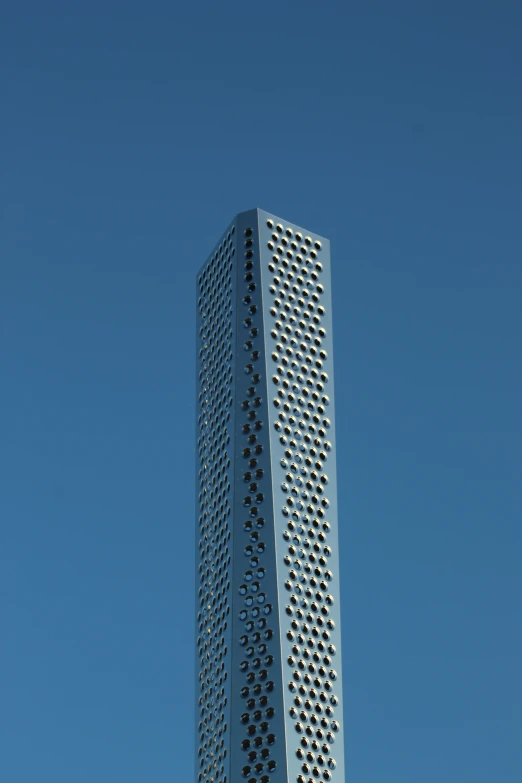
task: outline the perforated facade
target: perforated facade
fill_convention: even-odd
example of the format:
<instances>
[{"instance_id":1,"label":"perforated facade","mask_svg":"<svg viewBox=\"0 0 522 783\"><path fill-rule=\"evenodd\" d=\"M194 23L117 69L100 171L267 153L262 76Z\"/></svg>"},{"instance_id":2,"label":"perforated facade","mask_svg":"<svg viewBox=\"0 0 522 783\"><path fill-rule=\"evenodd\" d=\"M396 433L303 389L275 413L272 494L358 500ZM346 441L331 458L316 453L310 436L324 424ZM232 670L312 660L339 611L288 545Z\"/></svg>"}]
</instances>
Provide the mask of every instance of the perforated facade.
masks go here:
<instances>
[{"instance_id":1,"label":"perforated facade","mask_svg":"<svg viewBox=\"0 0 522 783\"><path fill-rule=\"evenodd\" d=\"M337 517L330 266L329 241L260 210L251 210L235 217L198 276L197 577L197 651L198 655L196 780L200 783L344 783Z\"/></svg>"}]
</instances>

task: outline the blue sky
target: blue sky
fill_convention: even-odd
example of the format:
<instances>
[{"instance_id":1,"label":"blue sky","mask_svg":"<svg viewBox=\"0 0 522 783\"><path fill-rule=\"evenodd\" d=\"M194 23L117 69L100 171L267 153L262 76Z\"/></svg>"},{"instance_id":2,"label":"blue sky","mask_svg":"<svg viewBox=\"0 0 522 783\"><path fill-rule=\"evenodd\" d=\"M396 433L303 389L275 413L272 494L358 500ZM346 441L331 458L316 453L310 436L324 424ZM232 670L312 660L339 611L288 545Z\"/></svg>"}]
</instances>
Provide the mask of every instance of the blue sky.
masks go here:
<instances>
[{"instance_id":1,"label":"blue sky","mask_svg":"<svg viewBox=\"0 0 522 783\"><path fill-rule=\"evenodd\" d=\"M410 1L217 3L23 1L3 4L0 29L1 139L0 167L1 515L0 771L5 783L162 783L193 780L194 556L195 274L234 213L257 206L330 238L333 259L336 386L340 478L348 783L518 783L522 780L521 589L522 195L521 2Z\"/></svg>"}]
</instances>

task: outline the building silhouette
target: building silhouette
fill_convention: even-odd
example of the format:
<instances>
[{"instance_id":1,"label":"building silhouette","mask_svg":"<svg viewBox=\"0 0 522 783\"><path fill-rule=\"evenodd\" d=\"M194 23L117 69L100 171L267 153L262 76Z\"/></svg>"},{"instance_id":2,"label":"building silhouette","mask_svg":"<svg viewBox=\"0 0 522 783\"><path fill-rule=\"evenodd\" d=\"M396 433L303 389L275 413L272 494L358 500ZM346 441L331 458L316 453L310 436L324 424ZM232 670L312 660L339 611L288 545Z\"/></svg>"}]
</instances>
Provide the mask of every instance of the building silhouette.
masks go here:
<instances>
[{"instance_id":1,"label":"building silhouette","mask_svg":"<svg viewBox=\"0 0 522 783\"><path fill-rule=\"evenodd\" d=\"M339 569L333 379L330 256L328 240L257 209L237 214L198 275L197 382L198 386L196 563L197 619L197 707L196 780L205 783L316 783L320 781L344 783Z\"/></svg>"}]
</instances>

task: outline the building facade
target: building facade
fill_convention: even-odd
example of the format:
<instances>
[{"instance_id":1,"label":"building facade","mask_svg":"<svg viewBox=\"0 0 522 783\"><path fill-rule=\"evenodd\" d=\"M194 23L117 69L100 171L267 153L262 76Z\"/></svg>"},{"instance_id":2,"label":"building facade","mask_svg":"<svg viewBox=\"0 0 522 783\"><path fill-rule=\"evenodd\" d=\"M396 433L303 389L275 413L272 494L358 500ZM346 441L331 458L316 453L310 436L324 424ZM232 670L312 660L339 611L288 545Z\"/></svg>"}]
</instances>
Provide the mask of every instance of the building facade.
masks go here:
<instances>
[{"instance_id":1,"label":"building facade","mask_svg":"<svg viewBox=\"0 0 522 783\"><path fill-rule=\"evenodd\" d=\"M197 385L197 506L196 537L197 647L196 778L199 783L345 783L343 743L340 607L330 265L329 241L259 209L237 214L198 274Z\"/></svg>"}]
</instances>

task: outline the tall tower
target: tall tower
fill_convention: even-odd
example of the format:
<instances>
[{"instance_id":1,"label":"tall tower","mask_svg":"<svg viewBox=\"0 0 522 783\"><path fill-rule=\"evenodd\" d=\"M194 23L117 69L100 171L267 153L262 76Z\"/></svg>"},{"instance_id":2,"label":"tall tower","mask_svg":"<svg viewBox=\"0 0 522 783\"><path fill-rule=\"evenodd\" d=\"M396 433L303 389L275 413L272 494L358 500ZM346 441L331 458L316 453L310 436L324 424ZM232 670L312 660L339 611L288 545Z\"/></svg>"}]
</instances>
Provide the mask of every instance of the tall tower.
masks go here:
<instances>
[{"instance_id":1,"label":"tall tower","mask_svg":"<svg viewBox=\"0 0 522 783\"><path fill-rule=\"evenodd\" d=\"M332 320L329 241L259 209L237 214L198 274L197 552L197 724L196 781L203 783L345 783L343 742L339 568L332 343Z\"/></svg>"}]
</instances>

